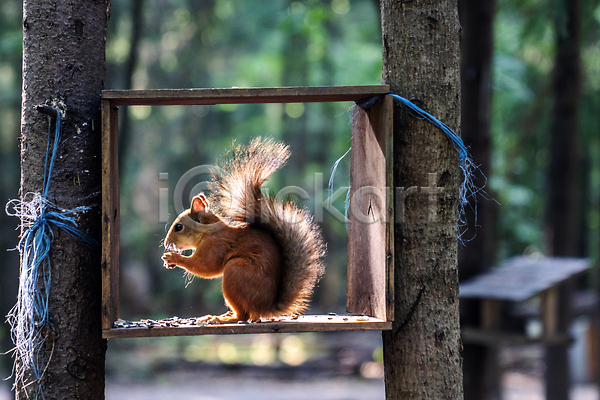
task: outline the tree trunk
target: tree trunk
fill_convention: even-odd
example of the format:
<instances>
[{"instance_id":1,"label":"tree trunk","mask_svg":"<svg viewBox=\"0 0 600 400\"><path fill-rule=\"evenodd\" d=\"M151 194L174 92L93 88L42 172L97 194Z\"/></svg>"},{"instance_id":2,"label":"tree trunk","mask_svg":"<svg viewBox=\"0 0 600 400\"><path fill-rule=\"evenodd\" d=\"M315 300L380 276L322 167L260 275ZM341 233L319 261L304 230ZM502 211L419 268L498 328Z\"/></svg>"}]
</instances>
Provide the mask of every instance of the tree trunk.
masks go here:
<instances>
[{"instance_id":1,"label":"tree trunk","mask_svg":"<svg viewBox=\"0 0 600 400\"><path fill-rule=\"evenodd\" d=\"M556 18L556 51L553 81L554 101L550 143L551 158L548 174L549 195L548 199L546 228L548 253L555 256L577 256L578 225L577 210L579 189L578 178L577 117L581 87L581 80L579 46L579 0L560 0Z\"/></svg>"},{"instance_id":2,"label":"tree trunk","mask_svg":"<svg viewBox=\"0 0 600 400\"><path fill-rule=\"evenodd\" d=\"M463 398L459 321L457 253L457 215L459 172L458 155L444 134L428 122L413 117L410 112L396 104L394 108L394 176L396 191L404 190L404 214L400 221L396 211L395 240L395 318L392 331L383 332L386 398L391 399L459 399ZM459 53L460 31L456 1L423 0L410 2L383 0L381 4L383 48L383 82L390 85L392 92L407 98L457 131L460 118L460 85ZM429 179L434 179L438 190L428 190Z\"/></svg>"},{"instance_id":3,"label":"tree trunk","mask_svg":"<svg viewBox=\"0 0 600 400\"><path fill-rule=\"evenodd\" d=\"M470 152L483 175L490 176L491 157L490 144L490 113L492 90L491 68L492 64L493 40L494 0L483 1L475 0L459 0L459 5L462 30L461 53L461 135L465 144L470 147ZM469 229L465 235L465 239L470 241L463 247L459 247L459 280L468 279L489 269L494 262L493 237L493 201L487 201L480 196L477 206L477 221L472 210L467 208L467 215L469 222Z\"/></svg>"},{"instance_id":4,"label":"tree trunk","mask_svg":"<svg viewBox=\"0 0 600 400\"><path fill-rule=\"evenodd\" d=\"M490 176L491 153L490 148L490 112L492 89L491 71L493 48L493 28L495 1L459 0L459 12L462 29L461 54L461 132L463 140L470 147L470 151L482 174ZM489 270L494 262L493 236L494 226L494 202L479 196L476 216L471 208L466 208L468 227L465 238L468 242L459 248L459 280L465 280ZM475 345L465 343L463 352L464 374L464 393L467 400L500 399L500 381L497 356L498 349L494 347ZM461 325L466 326L480 326L479 315L479 300L461 301Z\"/></svg>"},{"instance_id":5,"label":"tree trunk","mask_svg":"<svg viewBox=\"0 0 600 400\"><path fill-rule=\"evenodd\" d=\"M139 55L140 41L142 35L143 25L143 11L145 0L132 0L130 8L131 16L131 22L132 26L131 30L130 51L125 65L124 74L124 89L133 89L133 77L138 60ZM130 142L132 134L130 124L129 107L123 107L120 111L119 119L121 125L119 131L119 159L126 160L126 153L130 146Z\"/></svg>"},{"instance_id":6,"label":"tree trunk","mask_svg":"<svg viewBox=\"0 0 600 400\"><path fill-rule=\"evenodd\" d=\"M92 206L91 211L80 216L79 229L100 241L100 195L101 189L100 102L105 76L105 40L110 0L25 0L23 20L23 77L21 143L21 193L41 192L47 139L48 117L34 110L34 105L47 104L64 110L62 141L53 170L48 199L62 208L73 208L77 206ZM101 305L100 252L92 250L58 229L53 229L54 239L50 251L52 279L49 297L49 316L55 336L48 338L40 354L43 366L48 366L40 382L46 399L104 399L104 367L106 343L101 337L100 315ZM17 387L17 398L25 399L36 389L34 384L25 389Z\"/></svg>"},{"instance_id":7,"label":"tree trunk","mask_svg":"<svg viewBox=\"0 0 600 400\"><path fill-rule=\"evenodd\" d=\"M577 113L581 87L580 59L579 54L579 27L580 21L578 0L563 0L558 2L555 18L556 51L553 81L554 96L553 119L550 144L551 158L548 174L549 194L548 198L546 227L548 253L554 256L577 256L578 244L578 213L577 209L579 189L578 177L577 124ZM568 399L570 386L568 357L566 345L546 347L546 394L548 400L561 400ZM570 321L570 291L568 287L562 287L560 291L561 301L559 316L559 331L566 334Z\"/></svg>"}]
</instances>

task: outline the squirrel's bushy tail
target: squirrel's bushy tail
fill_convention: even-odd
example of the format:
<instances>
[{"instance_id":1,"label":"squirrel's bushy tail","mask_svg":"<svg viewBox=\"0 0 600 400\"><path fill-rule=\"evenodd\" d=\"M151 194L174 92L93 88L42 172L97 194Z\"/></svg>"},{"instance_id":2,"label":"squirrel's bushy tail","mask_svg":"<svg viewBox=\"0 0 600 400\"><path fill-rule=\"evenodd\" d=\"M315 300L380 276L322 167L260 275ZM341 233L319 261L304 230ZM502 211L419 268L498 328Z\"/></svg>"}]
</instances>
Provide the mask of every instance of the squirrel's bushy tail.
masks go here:
<instances>
[{"instance_id":1,"label":"squirrel's bushy tail","mask_svg":"<svg viewBox=\"0 0 600 400\"><path fill-rule=\"evenodd\" d=\"M283 263L281 277L282 281L279 297L279 307L273 314L300 314L306 307L312 290L324 271L322 260L325 253L325 248L320 231L314 222L312 216L304 209L299 208L290 202L282 202L262 195L261 187L265 180L287 161L290 155L289 147L282 143L269 139L254 138L247 147L237 146L233 151L233 155L229 161L223 162L213 174L215 181L212 187L211 202L215 207L215 212L229 224L234 225L246 224L258 225L271 231L281 247Z\"/></svg>"}]
</instances>

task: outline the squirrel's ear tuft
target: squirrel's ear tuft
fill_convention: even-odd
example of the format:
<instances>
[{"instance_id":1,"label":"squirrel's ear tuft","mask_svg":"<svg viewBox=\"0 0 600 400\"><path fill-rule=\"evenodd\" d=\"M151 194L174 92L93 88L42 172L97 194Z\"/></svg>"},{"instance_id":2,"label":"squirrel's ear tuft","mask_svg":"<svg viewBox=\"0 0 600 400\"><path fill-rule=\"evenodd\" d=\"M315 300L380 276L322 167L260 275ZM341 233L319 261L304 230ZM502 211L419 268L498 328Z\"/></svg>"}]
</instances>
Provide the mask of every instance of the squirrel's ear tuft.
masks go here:
<instances>
[{"instance_id":1,"label":"squirrel's ear tuft","mask_svg":"<svg viewBox=\"0 0 600 400\"><path fill-rule=\"evenodd\" d=\"M192 199L192 201L190 209L192 213L206 212L208 210L209 206L208 200L207 200L206 196L202 193L200 193Z\"/></svg>"}]
</instances>

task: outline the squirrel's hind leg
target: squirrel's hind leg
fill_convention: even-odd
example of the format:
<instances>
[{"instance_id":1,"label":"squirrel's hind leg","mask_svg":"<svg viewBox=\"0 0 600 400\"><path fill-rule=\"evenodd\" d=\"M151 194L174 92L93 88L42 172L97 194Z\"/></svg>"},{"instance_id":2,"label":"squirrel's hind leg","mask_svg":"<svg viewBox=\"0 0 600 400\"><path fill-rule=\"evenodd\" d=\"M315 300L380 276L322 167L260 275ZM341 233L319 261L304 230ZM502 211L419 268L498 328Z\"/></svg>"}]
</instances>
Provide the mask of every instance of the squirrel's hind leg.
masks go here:
<instances>
[{"instance_id":1,"label":"squirrel's hind leg","mask_svg":"<svg viewBox=\"0 0 600 400\"><path fill-rule=\"evenodd\" d=\"M227 304L234 314L238 321L258 320L262 317L271 317L276 313L279 278L277 272L264 266L258 265L248 259L240 258L234 258L227 262L224 269L222 285L224 298Z\"/></svg>"}]
</instances>

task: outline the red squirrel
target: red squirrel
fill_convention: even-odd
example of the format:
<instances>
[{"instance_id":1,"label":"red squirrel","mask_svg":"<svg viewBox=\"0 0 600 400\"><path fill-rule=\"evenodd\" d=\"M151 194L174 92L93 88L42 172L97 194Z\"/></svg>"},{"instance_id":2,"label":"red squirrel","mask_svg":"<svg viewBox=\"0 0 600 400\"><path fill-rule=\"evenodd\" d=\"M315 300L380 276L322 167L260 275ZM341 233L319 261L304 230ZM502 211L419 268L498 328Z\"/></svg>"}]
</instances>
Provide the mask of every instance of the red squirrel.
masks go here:
<instances>
[{"instance_id":1,"label":"red squirrel","mask_svg":"<svg viewBox=\"0 0 600 400\"><path fill-rule=\"evenodd\" d=\"M324 270L322 261L325 249L320 231L309 213L290 202L281 202L261 194L261 187L267 178L287 161L290 155L289 147L271 139L256 138L246 147L239 146L234 149L232 159L221 164L219 172L213 172L214 181L209 185L210 195L200 194L193 198L189 209L180 214L173 223L164 241L165 248L170 251L162 256L166 268L181 267L193 274L208 279L222 276L222 288L225 302L231 311L219 316L208 315L200 319L211 323L228 323L299 314L307 307L309 297ZM192 249L193 253L189 257L179 253Z\"/></svg>"}]
</instances>

